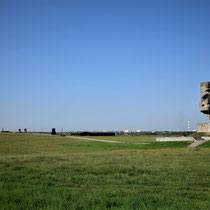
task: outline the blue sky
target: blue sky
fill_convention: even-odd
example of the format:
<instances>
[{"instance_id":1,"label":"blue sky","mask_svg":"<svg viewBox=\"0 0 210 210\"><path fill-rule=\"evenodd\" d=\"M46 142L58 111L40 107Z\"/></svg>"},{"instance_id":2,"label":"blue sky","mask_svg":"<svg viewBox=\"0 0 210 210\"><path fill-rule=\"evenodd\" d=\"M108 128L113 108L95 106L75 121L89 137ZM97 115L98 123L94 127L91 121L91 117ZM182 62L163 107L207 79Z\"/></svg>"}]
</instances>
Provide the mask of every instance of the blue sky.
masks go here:
<instances>
[{"instance_id":1,"label":"blue sky","mask_svg":"<svg viewBox=\"0 0 210 210\"><path fill-rule=\"evenodd\" d=\"M53 127L66 130L143 130L187 130L187 120L191 120L191 128L196 128L196 122L208 122L206 116L200 113L200 82L210 81L210 0L144 0L99 0L95 1L89 0L30 1L22 1L0 0L0 87L1 91L0 108L0 127L9 130L14 130L25 127L31 130L49 130Z\"/></svg>"}]
</instances>

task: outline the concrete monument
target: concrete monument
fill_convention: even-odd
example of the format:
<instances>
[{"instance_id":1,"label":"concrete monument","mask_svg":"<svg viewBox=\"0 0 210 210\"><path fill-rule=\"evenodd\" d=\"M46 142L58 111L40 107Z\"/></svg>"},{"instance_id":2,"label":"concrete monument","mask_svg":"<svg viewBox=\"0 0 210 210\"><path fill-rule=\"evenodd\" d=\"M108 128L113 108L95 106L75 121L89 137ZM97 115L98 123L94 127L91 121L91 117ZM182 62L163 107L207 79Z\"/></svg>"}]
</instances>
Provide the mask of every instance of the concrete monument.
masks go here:
<instances>
[{"instance_id":1,"label":"concrete monument","mask_svg":"<svg viewBox=\"0 0 210 210\"><path fill-rule=\"evenodd\" d=\"M200 86L201 88L201 97L200 108L201 112L205 114L210 115L210 82L202 82Z\"/></svg>"},{"instance_id":2,"label":"concrete monument","mask_svg":"<svg viewBox=\"0 0 210 210\"><path fill-rule=\"evenodd\" d=\"M200 85L201 95L200 110L202 113L207 115L208 119L210 119L210 82L202 82ZM203 132L210 133L210 123L198 123L197 127L197 131L199 132Z\"/></svg>"}]
</instances>

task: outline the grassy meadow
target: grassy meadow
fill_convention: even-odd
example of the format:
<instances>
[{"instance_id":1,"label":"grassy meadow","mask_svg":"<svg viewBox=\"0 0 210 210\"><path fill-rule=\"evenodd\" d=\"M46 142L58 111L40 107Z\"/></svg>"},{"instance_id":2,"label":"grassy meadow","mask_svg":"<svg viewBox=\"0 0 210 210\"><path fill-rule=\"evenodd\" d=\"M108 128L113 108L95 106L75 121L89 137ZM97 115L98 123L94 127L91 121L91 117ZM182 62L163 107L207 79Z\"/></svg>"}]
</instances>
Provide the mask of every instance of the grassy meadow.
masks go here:
<instances>
[{"instance_id":1,"label":"grassy meadow","mask_svg":"<svg viewBox=\"0 0 210 210\"><path fill-rule=\"evenodd\" d=\"M74 139L58 136L50 136L27 134L12 134L0 133L0 209L117 209L210 209L210 147L208 142L196 148L186 148L189 143L183 142L154 142L154 136L148 137L143 136L137 137L126 136L108 137L95 137L101 139L110 139L131 142L126 144L108 143ZM132 142L148 142L151 144L129 144Z\"/></svg>"}]
</instances>

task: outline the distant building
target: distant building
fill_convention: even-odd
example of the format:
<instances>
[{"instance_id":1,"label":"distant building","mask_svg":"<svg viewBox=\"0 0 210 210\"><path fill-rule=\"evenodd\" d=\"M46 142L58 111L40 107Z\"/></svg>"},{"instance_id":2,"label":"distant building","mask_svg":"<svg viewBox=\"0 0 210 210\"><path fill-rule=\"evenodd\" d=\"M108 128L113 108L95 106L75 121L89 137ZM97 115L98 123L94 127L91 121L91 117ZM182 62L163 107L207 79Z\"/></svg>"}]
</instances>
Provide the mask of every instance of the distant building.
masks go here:
<instances>
[{"instance_id":1,"label":"distant building","mask_svg":"<svg viewBox=\"0 0 210 210\"><path fill-rule=\"evenodd\" d=\"M128 134L129 132L129 130L123 130L124 134Z\"/></svg>"}]
</instances>

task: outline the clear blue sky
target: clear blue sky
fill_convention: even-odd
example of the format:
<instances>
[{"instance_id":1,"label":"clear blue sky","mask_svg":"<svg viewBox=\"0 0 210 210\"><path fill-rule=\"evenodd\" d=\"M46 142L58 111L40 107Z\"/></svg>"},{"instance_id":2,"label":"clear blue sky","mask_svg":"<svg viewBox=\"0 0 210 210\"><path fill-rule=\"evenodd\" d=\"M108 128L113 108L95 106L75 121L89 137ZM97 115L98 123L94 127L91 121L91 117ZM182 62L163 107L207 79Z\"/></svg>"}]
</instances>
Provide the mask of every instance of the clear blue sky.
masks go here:
<instances>
[{"instance_id":1,"label":"clear blue sky","mask_svg":"<svg viewBox=\"0 0 210 210\"><path fill-rule=\"evenodd\" d=\"M121 130L125 129L134 130L182 130L187 129L187 120L191 120L192 128L196 127L196 122L208 122L207 118L200 111L199 105L200 99L200 82L210 81L210 0L204 0L110 0L71 0L67 1L61 0L46 0L22 1L0 0L0 87L1 91L0 104L0 127L9 130L13 130L26 127L30 130L48 130L53 127L66 130Z\"/></svg>"}]
</instances>

